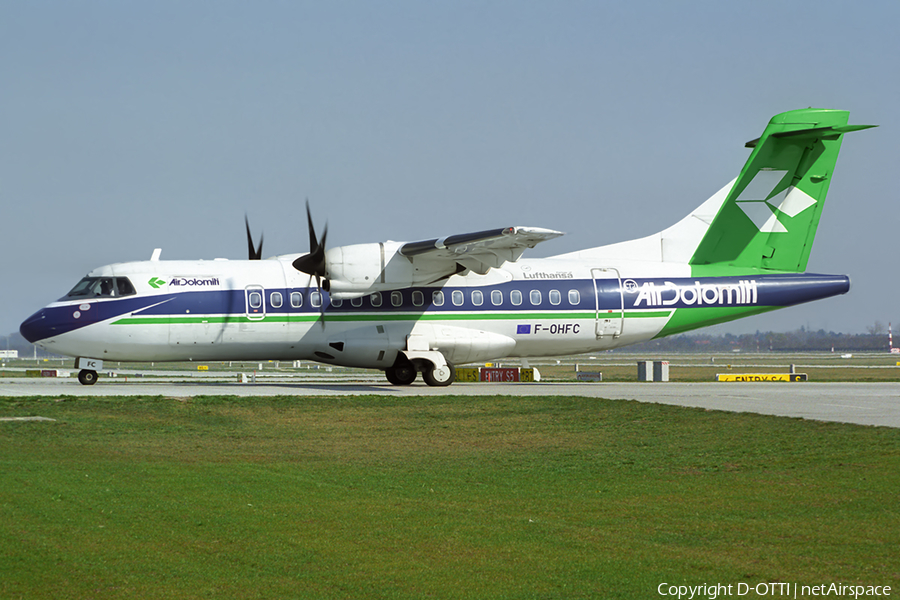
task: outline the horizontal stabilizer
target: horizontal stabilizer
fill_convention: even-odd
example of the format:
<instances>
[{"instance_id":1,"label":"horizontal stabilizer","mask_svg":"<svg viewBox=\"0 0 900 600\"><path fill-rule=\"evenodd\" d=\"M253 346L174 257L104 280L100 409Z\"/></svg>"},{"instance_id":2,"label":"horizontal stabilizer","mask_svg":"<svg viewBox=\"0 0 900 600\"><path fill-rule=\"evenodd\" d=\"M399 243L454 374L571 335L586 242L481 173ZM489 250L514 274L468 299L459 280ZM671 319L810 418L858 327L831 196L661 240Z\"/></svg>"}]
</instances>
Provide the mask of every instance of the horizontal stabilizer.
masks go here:
<instances>
[{"instance_id":1,"label":"horizontal stabilizer","mask_svg":"<svg viewBox=\"0 0 900 600\"><path fill-rule=\"evenodd\" d=\"M804 129L773 133L771 137L780 138L805 138L810 139L828 136L835 136L846 133L877 127L876 125L844 125L846 126L824 127L820 127ZM757 138L746 143L744 147L751 148L755 148L759 142L761 138Z\"/></svg>"}]
</instances>

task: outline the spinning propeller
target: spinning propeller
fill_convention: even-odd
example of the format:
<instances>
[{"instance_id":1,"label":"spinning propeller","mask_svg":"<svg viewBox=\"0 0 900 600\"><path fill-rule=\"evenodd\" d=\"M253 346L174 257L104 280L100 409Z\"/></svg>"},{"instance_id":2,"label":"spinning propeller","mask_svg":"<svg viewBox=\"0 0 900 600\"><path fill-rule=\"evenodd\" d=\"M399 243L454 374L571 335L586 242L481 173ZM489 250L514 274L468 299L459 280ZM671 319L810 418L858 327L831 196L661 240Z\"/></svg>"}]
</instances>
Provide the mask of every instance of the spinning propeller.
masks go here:
<instances>
[{"instance_id":1,"label":"spinning propeller","mask_svg":"<svg viewBox=\"0 0 900 600\"><path fill-rule=\"evenodd\" d=\"M317 240L308 200L306 204L309 238L309 253L299 257L292 262L292 267L315 278L320 297L322 290L330 291L330 282L327 277L325 255L327 232L327 222L323 230L321 240ZM325 309L323 297L320 306L320 322L323 328L325 327L324 313Z\"/></svg>"},{"instance_id":2,"label":"spinning propeller","mask_svg":"<svg viewBox=\"0 0 900 600\"><path fill-rule=\"evenodd\" d=\"M318 240L315 231L308 202L307 200L306 207L308 221L309 239L309 244L310 250L308 254L299 257L293 261L292 266L299 271L315 277L316 281L317 287L326 291L330 291L330 283L327 277L325 256L327 232L327 223L324 229L321 240Z\"/></svg>"}]
</instances>

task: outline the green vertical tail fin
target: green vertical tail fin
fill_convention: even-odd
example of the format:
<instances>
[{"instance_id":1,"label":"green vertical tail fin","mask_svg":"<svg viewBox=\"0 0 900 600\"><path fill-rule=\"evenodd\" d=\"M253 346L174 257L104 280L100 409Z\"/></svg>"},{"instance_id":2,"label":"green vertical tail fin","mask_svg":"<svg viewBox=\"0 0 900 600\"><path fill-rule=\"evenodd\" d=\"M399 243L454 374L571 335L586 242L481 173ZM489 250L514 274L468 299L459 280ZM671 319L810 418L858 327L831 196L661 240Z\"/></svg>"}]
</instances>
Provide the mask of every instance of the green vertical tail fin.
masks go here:
<instances>
[{"instance_id":1,"label":"green vertical tail fin","mask_svg":"<svg viewBox=\"0 0 900 600\"><path fill-rule=\"evenodd\" d=\"M801 272L805 270L844 134L873 126L848 126L848 111L821 109L804 109L786 112L773 117L760 138L747 143L753 150L741 173L698 246L689 262L695 266L716 264L794 272Z\"/></svg>"}]
</instances>

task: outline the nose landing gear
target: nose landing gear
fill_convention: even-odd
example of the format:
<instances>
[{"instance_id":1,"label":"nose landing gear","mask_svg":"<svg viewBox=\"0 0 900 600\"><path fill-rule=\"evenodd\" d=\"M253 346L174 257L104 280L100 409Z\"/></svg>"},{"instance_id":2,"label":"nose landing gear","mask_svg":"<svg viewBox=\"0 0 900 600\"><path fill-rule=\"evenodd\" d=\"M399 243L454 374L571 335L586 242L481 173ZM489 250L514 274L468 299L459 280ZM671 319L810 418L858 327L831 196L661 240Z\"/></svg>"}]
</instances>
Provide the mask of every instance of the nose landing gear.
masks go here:
<instances>
[{"instance_id":1,"label":"nose landing gear","mask_svg":"<svg viewBox=\"0 0 900 600\"><path fill-rule=\"evenodd\" d=\"M103 368L103 361L99 359L94 359L82 357L78 357L75 362L75 368L80 369L78 376L79 382L84 385L92 385L96 383L98 378L97 371Z\"/></svg>"},{"instance_id":2,"label":"nose landing gear","mask_svg":"<svg viewBox=\"0 0 900 600\"><path fill-rule=\"evenodd\" d=\"M97 372L93 370L84 369L79 371L78 378L79 382L84 385L92 385L96 383L98 378Z\"/></svg>"}]
</instances>

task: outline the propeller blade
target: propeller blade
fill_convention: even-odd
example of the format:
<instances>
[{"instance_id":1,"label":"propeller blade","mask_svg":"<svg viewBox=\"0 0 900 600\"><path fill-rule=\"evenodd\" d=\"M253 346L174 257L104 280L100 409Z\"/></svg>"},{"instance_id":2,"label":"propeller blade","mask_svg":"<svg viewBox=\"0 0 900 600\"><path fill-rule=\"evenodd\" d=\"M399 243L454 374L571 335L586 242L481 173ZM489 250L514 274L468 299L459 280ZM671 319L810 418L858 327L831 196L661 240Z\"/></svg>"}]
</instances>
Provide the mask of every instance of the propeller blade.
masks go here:
<instances>
[{"instance_id":1,"label":"propeller blade","mask_svg":"<svg viewBox=\"0 0 900 600\"><path fill-rule=\"evenodd\" d=\"M309 245L310 253L314 252L314 249L318 247L319 243L318 243L311 214L309 203L307 198L306 203L306 209L308 221Z\"/></svg>"},{"instance_id":2,"label":"propeller blade","mask_svg":"<svg viewBox=\"0 0 900 600\"><path fill-rule=\"evenodd\" d=\"M325 329L325 301L324 294L322 294L322 290L328 292L330 288L330 284L328 278L323 278L320 284L318 277L317 278L317 285L320 285L319 291L322 297L322 301L320 307L320 321L322 329ZM324 233L323 238L324 240Z\"/></svg>"},{"instance_id":3,"label":"propeller blade","mask_svg":"<svg viewBox=\"0 0 900 600\"><path fill-rule=\"evenodd\" d=\"M324 314L325 316L324 296L322 292L321 282L319 277L315 275L311 275L306 288L306 297L311 304L310 295L310 291L313 278L316 282L316 290L320 296L320 303L319 307L320 317L319 322L322 328L325 329L325 321Z\"/></svg>"},{"instance_id":4,"label":"propeller blade","mask_svg":"<svg viewBox=\"0 0 900 600\"><path fill-rule=\"evenodd\" d=\"M258 247L254 248L252 236L247 215L245 213L245 223L248 247L248 254L249 260L260 260L262 255L263 235L261 234Z\"/></svg>"}]
</instances>

